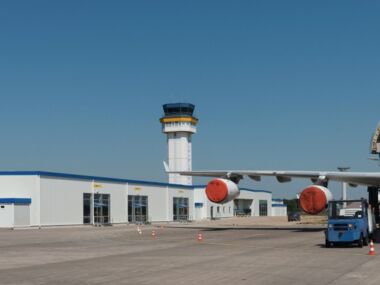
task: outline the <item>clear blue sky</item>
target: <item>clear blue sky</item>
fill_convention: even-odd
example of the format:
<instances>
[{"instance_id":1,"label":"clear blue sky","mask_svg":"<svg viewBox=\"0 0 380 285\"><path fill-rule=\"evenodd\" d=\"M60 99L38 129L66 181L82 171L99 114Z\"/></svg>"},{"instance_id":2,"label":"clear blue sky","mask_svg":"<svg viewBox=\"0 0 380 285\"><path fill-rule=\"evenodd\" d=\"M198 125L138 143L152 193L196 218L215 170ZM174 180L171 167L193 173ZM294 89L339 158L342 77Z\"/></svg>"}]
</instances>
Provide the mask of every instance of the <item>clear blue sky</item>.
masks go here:
<instances>
[{"instance_id":1,"label":"clear blue sky","mask_svg":"<svg viewBox=\"0 0 380 285\"><path fill-rule=\"evenodd\" d=\"M172 102L188 102L196 104L196 114L200 120L198 131L193 140L193 169L278 169L335 170L338 165L350 165L352 170L379 171L376 161L368 161L370 137L380 119L380 1L114 1L77 1L0 1L0 8L0 145L0 170L42 170L159 181L166 181L161 161L166 158L166 142L158 120L162 113L162 104ZM302 181L284 185L276 183L268 177L260 185L245 181L242 185L272 190L277 197L291 197L310 182ZM339 185L332 184L333 191L338 194Z\"/></svg>"}]
</instances>

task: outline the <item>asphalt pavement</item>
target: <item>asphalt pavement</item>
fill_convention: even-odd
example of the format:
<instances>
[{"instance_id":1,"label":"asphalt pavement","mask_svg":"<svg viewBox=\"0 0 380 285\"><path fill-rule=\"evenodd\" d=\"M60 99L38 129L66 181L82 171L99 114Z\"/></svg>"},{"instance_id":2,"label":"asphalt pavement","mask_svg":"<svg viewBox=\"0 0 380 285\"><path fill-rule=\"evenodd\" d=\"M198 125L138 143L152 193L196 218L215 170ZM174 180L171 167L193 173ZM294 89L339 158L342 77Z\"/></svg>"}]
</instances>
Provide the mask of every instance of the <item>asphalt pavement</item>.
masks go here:
<instances>
[{"instance_id":1,"label":"asphalt pavement","mask_svg":"<svg viewBox=\"0 0 380 285\"><path fill-rule=\"evenodd\" d=\"M380 256L368 256L369 247L359 248L353 246L324 248L323 227L291 223L274 226L268 225L252 225L245 220L241 225L237 223L218 225L211 222L200 224L173 224L143 226L140 234L135 225L123 225L107 227L63 227L35 229L0 230L0 284L194 284L319 284L378 284L380 280ZM203 241L197 241L200 233ZM374 247L378 254L378 243ZM152 229L156 235L152 238Z\"/></svg>"}]
</instances>

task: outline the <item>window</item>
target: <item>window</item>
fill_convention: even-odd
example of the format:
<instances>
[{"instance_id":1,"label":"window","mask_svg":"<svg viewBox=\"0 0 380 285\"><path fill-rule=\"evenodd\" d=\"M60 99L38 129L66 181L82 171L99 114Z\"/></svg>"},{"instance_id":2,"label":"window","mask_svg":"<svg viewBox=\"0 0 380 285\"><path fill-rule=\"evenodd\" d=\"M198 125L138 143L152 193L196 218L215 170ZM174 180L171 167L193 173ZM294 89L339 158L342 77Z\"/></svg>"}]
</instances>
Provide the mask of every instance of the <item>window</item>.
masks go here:
<instances>
[{"instance_id":1,"label":"window","mask_svg":"<svg viewBox=\"0 0 380 285\"><path fill-rule=\"evenodd\" d=\"M360 200L354 200L351 202L334 201L329 203L328 212L329 219L330 218L335 219L339 218L340 219L354 219L361 218L364 216L362 215L367 216L366 208L365 207L364 203Z\"/></svg>"},{"instance_id":2,"label":"window","mask_svg":"<svg viewBox=\"0 0 380 285\"><path fill-rule=\"evenodd\" d=\"M267 216L267 200L259 200L259 216Z\"/></svg>"}]
</instances>

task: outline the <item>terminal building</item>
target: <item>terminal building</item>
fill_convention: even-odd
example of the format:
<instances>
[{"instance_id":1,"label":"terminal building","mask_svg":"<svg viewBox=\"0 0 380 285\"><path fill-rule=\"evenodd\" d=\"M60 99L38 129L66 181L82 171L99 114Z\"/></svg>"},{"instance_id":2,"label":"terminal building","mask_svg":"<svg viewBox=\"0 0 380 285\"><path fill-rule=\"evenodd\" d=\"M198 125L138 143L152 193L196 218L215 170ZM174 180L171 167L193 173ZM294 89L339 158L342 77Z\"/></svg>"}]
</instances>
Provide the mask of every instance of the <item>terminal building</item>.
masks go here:
<instances>
[{"instance_id":1,"label":"terminal building","mask_svg":"<svg viewBox=\"0 0 380 285\"><path fill-rule=\"evenodd\" d=\"M239 198L224 204L216 204L209 201L205 193L205 185L193 185L190 177L182 177L177 175L169 176L169 183L136 180L39 171L18 171L14 172L4 171L0 173L0 227L33 227L64 225L87 225L162 222L191 221L209 219L228 218L236 215L257 216L286 216L286 207L281 200L273 200L271 191L241 188ZM171 169L184 170L191 170L191 154L192 150L191 135L195 133L198 120L193 116L194 104L165 104L164 109L164 115L161 119L163 131L167 135L168 143L168 161Z\"/></svg>"}]
</instances>

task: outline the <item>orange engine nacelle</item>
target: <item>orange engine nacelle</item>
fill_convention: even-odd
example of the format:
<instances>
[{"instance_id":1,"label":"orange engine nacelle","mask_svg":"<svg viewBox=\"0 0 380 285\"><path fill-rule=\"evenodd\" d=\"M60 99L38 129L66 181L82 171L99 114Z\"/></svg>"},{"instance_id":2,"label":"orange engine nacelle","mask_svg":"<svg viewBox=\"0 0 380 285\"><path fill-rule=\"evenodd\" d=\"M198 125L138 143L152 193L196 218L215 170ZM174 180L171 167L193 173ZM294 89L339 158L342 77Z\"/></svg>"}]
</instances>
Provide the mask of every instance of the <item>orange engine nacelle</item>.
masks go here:
<instances>
[{"instance_id":1,"label":"orange engine nacelle","mask_svg":"<svg viewBox=\"0 0 380 285\"><path fill-rule=\"evenodd\" d=\"M208 183L205 191L208 198L211 202L218 203L226 203L234 199L239 196L240 192L238 186L234 182L230 181L230 180L217 178L212 180Z\"/></svg>"},{"instance_id":2,"label":"orange engine nacelle","mask_svg":"<svg viewBox=\"0 0 380 285\"><path fill-rule=\"evenodd\" d=\"M300 202L300 206L303 210L305 212L312 215L316 215L324 210L329 201L333 200L333 196L329 189L325 187L317 185L311 185L304 189L300 195L299 202Z\"/></svg>"}]
</instances>

